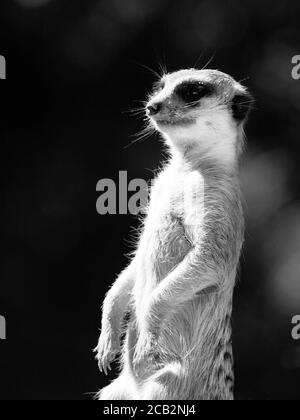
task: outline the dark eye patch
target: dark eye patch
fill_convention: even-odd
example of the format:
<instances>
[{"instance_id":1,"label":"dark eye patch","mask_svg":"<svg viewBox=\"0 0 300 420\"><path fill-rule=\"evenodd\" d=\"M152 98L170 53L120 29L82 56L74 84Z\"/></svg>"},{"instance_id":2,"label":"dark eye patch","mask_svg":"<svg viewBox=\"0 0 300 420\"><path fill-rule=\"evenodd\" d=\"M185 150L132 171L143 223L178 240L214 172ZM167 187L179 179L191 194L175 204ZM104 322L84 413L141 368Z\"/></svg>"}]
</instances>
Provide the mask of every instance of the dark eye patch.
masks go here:
<instances>
[{"instance_id":1,"label":"dark eye patch","mask_svg":"<svg viewBox=\"0 0 300 420\"><path fill-rule=\"evenodd\" d=\"M176 87L174 93L180 97L184 102L192 106L197 104L204 96L206 96L211 93L211 89L210 86L199 81L191 80L193 81L186 81L182 83Z\"/></svg>"},{"instance_id":2,"label":"dark eye patch","mask_svg":"<svg viewBox=\"0 0 300 420\"><path fill-rule=\"evenodd\" d=\"M251 94L247 92L243 93L236 94L232 101L232 110L233 116L237 121L241 121L245 120L249 113L252 107L254 100Z\"/></svg>"}]
</instances>

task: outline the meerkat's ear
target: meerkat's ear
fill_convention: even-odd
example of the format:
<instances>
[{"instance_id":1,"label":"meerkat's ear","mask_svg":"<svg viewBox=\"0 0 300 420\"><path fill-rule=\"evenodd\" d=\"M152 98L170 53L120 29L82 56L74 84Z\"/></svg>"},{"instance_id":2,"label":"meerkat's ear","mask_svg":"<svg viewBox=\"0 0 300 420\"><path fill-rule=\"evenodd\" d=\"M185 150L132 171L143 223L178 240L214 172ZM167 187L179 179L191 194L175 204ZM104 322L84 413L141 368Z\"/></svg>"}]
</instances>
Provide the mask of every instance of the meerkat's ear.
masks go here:
<instances>
[{"instance_id":1,"label":"meerkat's ear","mask_svg":"<svg viewBox=\"0 0 300 420\"><path fill-rule=\"evenodd\" d=\"M248 116L253 104L254 100L254 99L250 93L246 91L242 92L239 92L233 97L232 102L232 111L234 119L235 119L239 122L240 122L244 121L247 117Z\"/></svg>"}]
</instances>

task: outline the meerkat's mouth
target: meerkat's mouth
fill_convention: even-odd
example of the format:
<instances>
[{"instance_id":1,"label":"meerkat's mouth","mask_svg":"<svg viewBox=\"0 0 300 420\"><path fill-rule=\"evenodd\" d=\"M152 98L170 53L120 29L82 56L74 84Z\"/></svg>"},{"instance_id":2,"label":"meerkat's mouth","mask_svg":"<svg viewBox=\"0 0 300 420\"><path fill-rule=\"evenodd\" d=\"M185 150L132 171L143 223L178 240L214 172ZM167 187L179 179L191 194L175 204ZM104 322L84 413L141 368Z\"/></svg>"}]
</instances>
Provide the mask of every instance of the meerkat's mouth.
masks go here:
<instances>
[{"instance_id":1,"label":"meerkat's mouth","mask_svg":"<svg viewBox=\"0 0 300 420\"><path fill-rule=\"evenodd\" d=\"M191 125L195 123L195 120L190 118L158 118L154 120L157 124L157 125L166 127L167 126L173 126L171 127L180 126L186 126Z\"/></svg>"}]
</instances>

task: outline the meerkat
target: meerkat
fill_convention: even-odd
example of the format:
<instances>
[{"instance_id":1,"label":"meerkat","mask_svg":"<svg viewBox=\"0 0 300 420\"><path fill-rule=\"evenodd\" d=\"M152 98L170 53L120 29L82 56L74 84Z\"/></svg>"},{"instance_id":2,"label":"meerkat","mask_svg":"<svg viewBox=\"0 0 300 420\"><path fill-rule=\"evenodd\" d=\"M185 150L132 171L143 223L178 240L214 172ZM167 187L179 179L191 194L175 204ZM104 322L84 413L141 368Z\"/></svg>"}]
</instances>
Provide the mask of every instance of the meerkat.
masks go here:
<instances>
[{"instance_id":1,"label":"meerkat","mask_svg":"<svg viewBox=\"0 0 300 420\"><path fill-rule=\"evenodd\" d=\"M190 69L164 75L156 85L145 110L151 124L161 135L169 151L169 159L153 183L150 200L137 248L128 267L123 271L107 294L103 306L102 329L98 346L96 350L100 369L107 374L112 362L120 355L121 369L119 377L99 392L99 399L108 400L232 400L234 389L233 358L231 335L232 301L240 255L244 238L244 224L239 177L239 163L244 141L244 126L253 99L245 87L228 75L216 70L200 70ZM126 325L126 339L121 343L125 313L129 311L131 315Z\"/></svg>"}]
</instances>

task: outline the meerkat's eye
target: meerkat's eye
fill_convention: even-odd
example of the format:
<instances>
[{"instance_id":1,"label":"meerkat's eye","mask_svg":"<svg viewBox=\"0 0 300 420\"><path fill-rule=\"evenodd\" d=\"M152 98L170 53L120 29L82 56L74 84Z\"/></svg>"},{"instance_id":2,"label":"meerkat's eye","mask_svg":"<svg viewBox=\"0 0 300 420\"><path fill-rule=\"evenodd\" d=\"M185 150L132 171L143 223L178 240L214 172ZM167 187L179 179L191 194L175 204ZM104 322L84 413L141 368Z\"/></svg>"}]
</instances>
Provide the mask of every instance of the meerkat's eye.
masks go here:
<instances>
[{"instance_id":1,"label":"meerkat's eye","mask_svg":"<svg viewBox=\"0 0 300 420\"><path fill-rule=\"evenodd\" d=\"M199 101L205 96L209 93L209 87L204 84L198 81L186 81L188 82L183 82L183 83L176 87L175 92L185 103L193 105L196 105L198 101Z\"/></svg>"},{"instance_id":2,"label":"meerkat's eye","mask_svg":"<svg viewBox=\"0 0 300 420\"><path fill-rule=\"evenodd\" d=\"M157 93L163 90L165 86L165 82L162 80L158 82L156 82L153 86L153 93Z\"/></svg>"}]
</instances>

